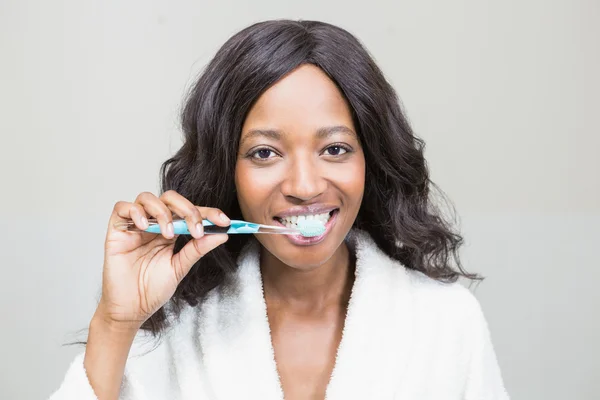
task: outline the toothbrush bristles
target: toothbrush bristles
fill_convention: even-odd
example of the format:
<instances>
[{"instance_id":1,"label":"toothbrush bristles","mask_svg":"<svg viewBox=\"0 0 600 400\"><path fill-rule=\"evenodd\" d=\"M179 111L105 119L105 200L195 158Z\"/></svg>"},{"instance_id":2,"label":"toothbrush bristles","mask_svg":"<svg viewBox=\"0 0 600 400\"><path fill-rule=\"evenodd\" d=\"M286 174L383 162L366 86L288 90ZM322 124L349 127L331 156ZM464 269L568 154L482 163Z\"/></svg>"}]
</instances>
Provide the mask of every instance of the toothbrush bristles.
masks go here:
<instances>
[{"instance_id":1,"label":"toothbrush bristles","mask_svg":"<svg viewBox=\"0 0 600 400\"><path fill-rule=\"evenodd\" d=\"M324 225L321 221L317 220L304 220L298 222L298 228L302 236L307 237L314 237L322 235L326 229Z\"/></svg>"}]
</instances>

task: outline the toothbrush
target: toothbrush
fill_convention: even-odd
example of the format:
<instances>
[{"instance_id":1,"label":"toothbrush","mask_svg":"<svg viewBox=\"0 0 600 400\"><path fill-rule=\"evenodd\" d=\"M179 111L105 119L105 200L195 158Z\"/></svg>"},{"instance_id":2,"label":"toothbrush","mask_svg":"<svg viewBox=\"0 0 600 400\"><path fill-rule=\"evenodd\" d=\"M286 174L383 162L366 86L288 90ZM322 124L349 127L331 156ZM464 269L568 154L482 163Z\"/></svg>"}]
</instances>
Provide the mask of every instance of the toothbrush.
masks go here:
<instances>
[{"instance_id":1,"label":"toothbrush","mask_svg":"<svg viewBox=\"0 0 600 400\"><path fill-rule=\"evenodd\" d=\"M232 220L230 225L225 227L218 226L206 219L202 221L205 234L217 234L221 233L230 234L274 234L301 235L307 237L311 237L318 236L325 232L325 226L319 221L313 220L311 221L307 220L299 224L298 229L279 226L259 224L240 220ZM174 232L176 235L183 234L190 235L185 219L173 219ZM141 232L143 231L136 227L133 221L129 220L115 223L115 228L125 231ZM155 218L148 219L149 225L143 232L154 233L160 234L160 226Z\"/></svg>"}]
</instances>

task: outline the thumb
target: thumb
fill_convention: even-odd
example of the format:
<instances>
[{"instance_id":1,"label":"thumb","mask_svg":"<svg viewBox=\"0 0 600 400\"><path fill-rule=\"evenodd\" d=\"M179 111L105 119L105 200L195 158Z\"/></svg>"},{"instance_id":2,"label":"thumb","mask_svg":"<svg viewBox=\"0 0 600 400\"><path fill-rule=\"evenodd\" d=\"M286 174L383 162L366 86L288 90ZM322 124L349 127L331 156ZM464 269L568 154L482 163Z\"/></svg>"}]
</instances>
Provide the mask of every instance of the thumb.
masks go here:
<instances>
[{"instance_id":1,"label":"thumb","mask_svg":"<svg viewBox=\"0 0 600 400\"><path fill-rule=\"evenodd\" d=\"M209 234L197 239L192 238L178 253L173 256L172 264L177 276L179 282L182 280L196 262L210 251L224 243L228 240L228 235L224 234Z\"/></svg>"}]
</instances>

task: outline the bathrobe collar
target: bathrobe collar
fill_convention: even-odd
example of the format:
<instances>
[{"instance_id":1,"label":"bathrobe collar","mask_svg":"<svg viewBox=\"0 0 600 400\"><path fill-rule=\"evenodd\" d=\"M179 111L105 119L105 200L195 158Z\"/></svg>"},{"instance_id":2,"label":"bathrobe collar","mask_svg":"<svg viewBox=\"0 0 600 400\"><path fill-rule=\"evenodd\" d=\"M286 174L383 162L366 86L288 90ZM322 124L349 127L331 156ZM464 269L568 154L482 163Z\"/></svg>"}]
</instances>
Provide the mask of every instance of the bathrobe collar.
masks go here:
<instances>
[{"instance_id":1,"label":"bathrobe collar","mask_svg":"<svg viewBox=\"0 0 600 400\"><path fill-rule=\"evenodd\" d=\"M398 262L391 259L378 248L368 234L360 231L352 231L347 239L350 247L355 249L356 259L355 281L352 289L342 338L338 351L335 365L326 393L326 400L357 398L391 398L403 379L412 340L412 301L407 270ZM198 330L209 385L216 399L244 398L284 399L274 358L259 265L259 246L255 242L244 250L239 260L239 268L232 284L213 291L203 303L200 310Z\"/></svg>"}]
</instances>

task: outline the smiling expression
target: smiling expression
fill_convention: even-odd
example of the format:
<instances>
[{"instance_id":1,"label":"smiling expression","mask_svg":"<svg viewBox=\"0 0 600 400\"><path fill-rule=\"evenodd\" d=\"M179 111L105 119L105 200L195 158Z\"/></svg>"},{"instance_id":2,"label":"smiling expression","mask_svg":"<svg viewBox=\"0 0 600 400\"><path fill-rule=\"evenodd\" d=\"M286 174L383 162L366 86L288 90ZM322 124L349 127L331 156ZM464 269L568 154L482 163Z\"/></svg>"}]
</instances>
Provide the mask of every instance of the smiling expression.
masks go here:
<instances>
[{"instance_id":1,"label":"smiling expression","mask_svg":"<svg viewBox=\"0 0 600 400\"><path fill-rule=\"evenodd\" d=\"M266 250L286 265L296 268L309 269L321 265L331 258L339 248L354 222L360 208L364 190L365 160L347 101L338 88L321 69L312 65L303 65L284 77L261 95L248 113L242 129L235 174L235 181L239 205L245 220L264 224L293 226L303 218L322 220L325 224L325 234L311 238L283 235L256 235Z\"/></svg>"}]
</instances>

